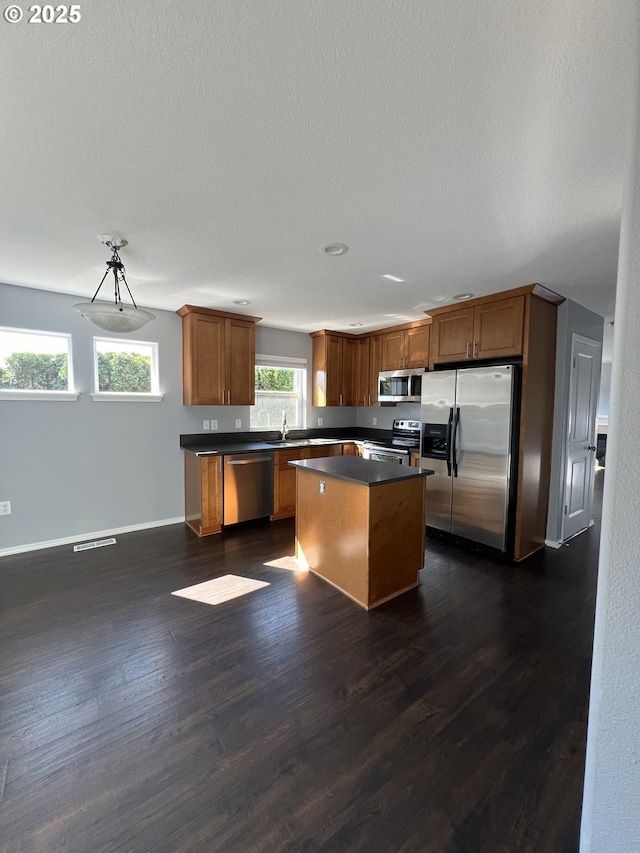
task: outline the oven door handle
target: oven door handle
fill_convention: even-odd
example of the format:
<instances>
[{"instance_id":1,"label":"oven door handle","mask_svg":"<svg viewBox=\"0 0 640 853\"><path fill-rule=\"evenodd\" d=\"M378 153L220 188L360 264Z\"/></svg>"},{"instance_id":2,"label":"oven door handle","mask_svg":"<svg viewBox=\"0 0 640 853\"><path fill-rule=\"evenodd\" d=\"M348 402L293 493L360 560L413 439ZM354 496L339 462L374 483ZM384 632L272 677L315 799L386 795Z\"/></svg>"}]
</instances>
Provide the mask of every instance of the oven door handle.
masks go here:
<instances>
[{"instance_id":1,"label":"oven door handle","mask_svg":"<svg viewBox=\"0 0 640 853\"><path fill-rule=\"evenodd\" d=\"M457 432L460 421L460 408L456 407L453 423L453 427L451 445L451 458L453 470L453 476L457 478L458 474L457 447L456 449Z\"/></svg>"},{"instance_id":2,"label":"oven door handle","mask_svg":"<svg viewBox=\"0 0 640 853\"><path fill-rule=\"evenodd\" d=\"M452 473L452 429L454 413L453 407L451 407L447 424L445 440L446 442L446 454L447 476L451 477Z\"/></svg>"}]
</instances>

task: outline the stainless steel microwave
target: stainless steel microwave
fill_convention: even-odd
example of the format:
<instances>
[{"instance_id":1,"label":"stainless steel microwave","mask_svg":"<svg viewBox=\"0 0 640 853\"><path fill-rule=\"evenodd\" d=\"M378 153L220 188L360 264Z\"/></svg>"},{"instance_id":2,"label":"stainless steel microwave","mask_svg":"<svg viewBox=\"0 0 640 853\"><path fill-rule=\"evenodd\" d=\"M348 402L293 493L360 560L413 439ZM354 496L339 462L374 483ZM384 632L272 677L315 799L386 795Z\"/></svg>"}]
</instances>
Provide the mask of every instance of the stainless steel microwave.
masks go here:
<instances>
[{"instance_id":1,"label":"stainless steel microwave","mask_svg":"<svg viewBox=\"0 0 640 853\"><path fill-rule=\"evenodd\" d=\"M424 367L414 369L403 369L392 371L384 371L379 374L378 385L378 398L380 402L421 402L421 395L422 377L425 372Z\"/></svg>"}]
</instances>

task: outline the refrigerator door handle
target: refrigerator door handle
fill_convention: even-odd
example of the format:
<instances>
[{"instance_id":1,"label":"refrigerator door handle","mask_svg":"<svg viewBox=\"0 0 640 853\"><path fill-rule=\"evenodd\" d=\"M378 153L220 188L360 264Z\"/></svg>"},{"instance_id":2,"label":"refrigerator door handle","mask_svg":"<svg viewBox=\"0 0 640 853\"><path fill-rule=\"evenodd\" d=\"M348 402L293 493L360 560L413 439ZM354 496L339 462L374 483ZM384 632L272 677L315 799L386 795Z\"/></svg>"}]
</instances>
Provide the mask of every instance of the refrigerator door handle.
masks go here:
<instances>
[{"instance_id":1,"label":"refrigerator door handle","mask_svg":"<svg viewBox=\"0 0 640 853\"><path fill-rule=\"evenodd\" d=\"M453 407L451 407L447 424L446 433L446 439L447 453L446 458L447 472L447 476L451 478L452 472L452 429L454 412Z\"/></svg>"},{"instance_id":2,"label":"refrigerator door handle","mask_svg":"<svg viewBox=\"0 0 640 853\"><path fill-rule=\"evenodd\" d=\"M453 421L453 428L451 442L451 457L453 469L453 476L458 477L458 468L456 448L457 431L460 419L460 408L456 407L454 420Z\"/></svg>"}]
</instances>

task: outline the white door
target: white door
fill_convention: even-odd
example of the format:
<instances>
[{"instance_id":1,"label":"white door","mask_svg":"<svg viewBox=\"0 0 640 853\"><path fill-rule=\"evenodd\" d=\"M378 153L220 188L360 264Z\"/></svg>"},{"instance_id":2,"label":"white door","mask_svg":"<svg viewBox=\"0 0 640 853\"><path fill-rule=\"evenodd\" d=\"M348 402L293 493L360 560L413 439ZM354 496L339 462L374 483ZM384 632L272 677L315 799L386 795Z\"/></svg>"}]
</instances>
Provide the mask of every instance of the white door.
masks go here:
<instances>
[{"instance_id":1,"label":"white door","mask_svg":"<svg viewBox=\"0 0 640 853\"><path fill-rule=\"evenodd\" d=\"M567 449L567 464L564 491L564 508L562 538L565 541L588 527L591 519L596 443L596 427L598 392L601 358L601 343L573 334L572 340L571 369L569 395L569 427Z\"/></svg>"}]
</instances>

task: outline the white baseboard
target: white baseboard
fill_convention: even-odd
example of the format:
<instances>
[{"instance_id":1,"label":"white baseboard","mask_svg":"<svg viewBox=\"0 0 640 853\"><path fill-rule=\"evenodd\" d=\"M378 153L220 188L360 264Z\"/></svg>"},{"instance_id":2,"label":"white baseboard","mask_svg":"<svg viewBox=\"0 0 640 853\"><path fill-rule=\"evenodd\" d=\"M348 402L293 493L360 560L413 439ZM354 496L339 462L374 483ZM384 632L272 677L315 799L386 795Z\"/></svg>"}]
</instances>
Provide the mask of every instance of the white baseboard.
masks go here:
<instances>
[{"instance_id":1,"label":"white baseboard","mask_svg":"<svg viewBox=\"0 0 640 853\"><path fill-rule=\"evenodd\" d=\"M8 548L0 549L0 557L69 544L73 544L89 540L93 540L125 533L185 522L185 518L182 516L173 518L116 528L91 532L53 540L44 541Z\"/></svg>"},{"instance_id":2,"label":"white baseboard","mask_svg":"<svg viewBox=\"0 0 640 853\"><path fill-rule=\"evenodd\" d=\"M563 543L562 541L556 541L545 539L545 545L552 548L556 549L560 549L562 547Z\"/></svg>"}]
</instances>

